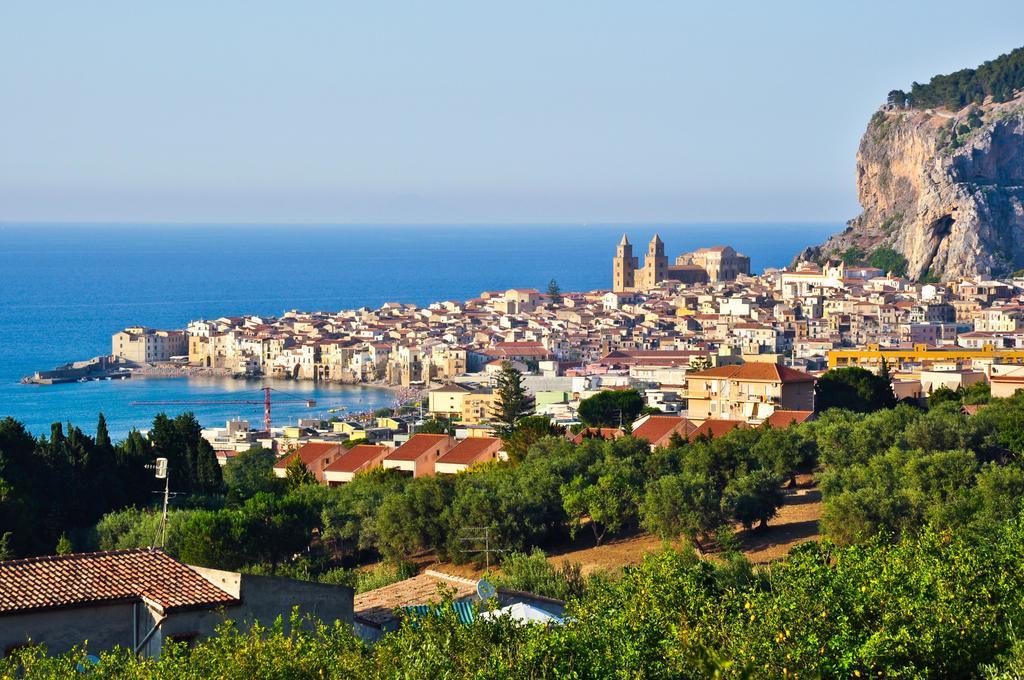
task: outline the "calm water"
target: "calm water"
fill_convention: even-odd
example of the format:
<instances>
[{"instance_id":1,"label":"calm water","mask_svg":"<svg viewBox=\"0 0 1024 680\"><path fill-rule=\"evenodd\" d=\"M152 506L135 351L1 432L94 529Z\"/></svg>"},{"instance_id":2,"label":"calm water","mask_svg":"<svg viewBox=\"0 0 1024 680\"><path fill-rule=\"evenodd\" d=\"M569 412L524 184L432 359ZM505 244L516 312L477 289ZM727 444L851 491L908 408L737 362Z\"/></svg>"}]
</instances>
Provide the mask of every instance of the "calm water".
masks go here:
<instances>
[{"instance_id":1,"label":"calm water","mask_svg":"<svg viewBox=\"0 0 1024 680\"><path fill-rule=\"evenodd\" d=\"M706 245L728 244L751 256L754 269L784 265L805 245L818 242L841 226L834 224L733 224L624 227L620 225L582 226L180 226L14 225L0 225L0 416L12 415L37 433L47 431L52 420L71 421L91 431L102 409L115 436L123 436L132 426L145 427L160 407L130 407L131 400L259 400L258 381L166 379L109 381L53 386L20 386L17 379L36 370L109 352L111 333L129 324L179 329L194 318L251 313L278 314L289 309L336 310L395 301L425 304L436 300L473 298L482 291L521 287L545 288L552 277L566 290L590 290L609 286L611 258L621 232L626 231L640 256L655 229L662 235L669 256ZM359 410L391 404L392 394L380 389L327 387L288 381L277 388L319 400L316 408L281 403L275 410L275 423L325 412L328 407L343 405ZM261 406L207 404L191 407L205 426L216 425L233 415L260 419Z\"/></svg>"}]
</instances>

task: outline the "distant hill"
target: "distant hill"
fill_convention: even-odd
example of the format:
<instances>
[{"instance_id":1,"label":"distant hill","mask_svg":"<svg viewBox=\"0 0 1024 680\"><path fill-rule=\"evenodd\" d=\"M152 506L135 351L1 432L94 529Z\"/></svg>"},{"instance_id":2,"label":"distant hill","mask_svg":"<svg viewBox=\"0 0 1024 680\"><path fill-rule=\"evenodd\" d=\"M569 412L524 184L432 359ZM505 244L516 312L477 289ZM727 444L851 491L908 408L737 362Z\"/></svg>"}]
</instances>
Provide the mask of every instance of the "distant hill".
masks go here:
<instances>
[{"instance_id":1,"label":"distant hill","mask_svg":"<svg viewBox=\"0 0 1024 680\"><path fill-rule=\"evenodd\" d=\"M1012 100L1016 91L1024 90L1024 46L972 69L968 68L947 75L936 75L926 84L914 82L909 93L899 90L892 90L888 96L888 103L893 107L922 109L944 107L955 112L970 104L982 104L988 98L997 103Z\"/></svg>"},{"instance_id":2,"label":"distant hill","mask_svg":"<svg viewBox=\"0 0 1024 680\"><path fill-rule=\"evenodd\" d=\"M857 189L863 213L849 222L846 229L822 244L805 249L797 259L816 260L838 256L849 262L864 261L919 280L950 279L963 276L1000 276L1024 269L1024 47L978 67L934 78L926 85L915 83L909 95L895 90L888 103L871 117L857 153Z\"/></svg>"}]
</instances>

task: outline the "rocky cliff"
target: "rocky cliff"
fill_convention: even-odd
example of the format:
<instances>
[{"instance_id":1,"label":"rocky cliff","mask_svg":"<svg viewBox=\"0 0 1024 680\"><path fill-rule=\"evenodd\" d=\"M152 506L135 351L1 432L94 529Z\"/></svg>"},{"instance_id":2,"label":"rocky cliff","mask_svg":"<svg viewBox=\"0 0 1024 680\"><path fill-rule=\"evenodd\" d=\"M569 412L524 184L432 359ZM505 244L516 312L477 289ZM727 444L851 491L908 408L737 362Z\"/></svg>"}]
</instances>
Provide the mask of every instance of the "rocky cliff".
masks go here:
<instances>
[{"instance_id":1,"label":"rocky cliff","mask_svg":"<svg viewBox=\"0 0 1024 680\"><path fill-rule=\"evenodd\" d=\"M860 143L856 161L858 194L864 213L849 222L847 228L822 245L806 249L799 258L816 259L849 253L848 258L867 258L880 247L890 247L907 258L907 276L917 279L931 276L946 279L976 274L1000 276L1024 267L1024 96L1007 102L970 106L957 112L893 108L875 113Z\"/></svg>"}]
</instances>

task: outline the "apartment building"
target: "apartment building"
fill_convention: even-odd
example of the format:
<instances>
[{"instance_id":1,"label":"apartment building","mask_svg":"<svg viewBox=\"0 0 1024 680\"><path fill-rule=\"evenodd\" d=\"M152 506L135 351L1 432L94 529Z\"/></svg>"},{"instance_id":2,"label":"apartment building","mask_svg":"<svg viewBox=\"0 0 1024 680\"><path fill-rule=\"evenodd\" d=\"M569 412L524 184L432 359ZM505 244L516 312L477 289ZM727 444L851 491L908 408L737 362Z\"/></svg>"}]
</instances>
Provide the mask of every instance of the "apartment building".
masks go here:
<instances>
[{"instance_id":1,"label":"apartment building","mask_svg":"<svg viewBox=\"0 0 1024 680\"><path fill-rule=\"evenodd\" d=\"M697 422L712 419L739 420L754 424L761 423L777 410L800 411L813 411L815 378L810 374L777 364L757 362L728 366L721 366L689 374L687 378L688 419Z\"/></svg>"}]
</instances>

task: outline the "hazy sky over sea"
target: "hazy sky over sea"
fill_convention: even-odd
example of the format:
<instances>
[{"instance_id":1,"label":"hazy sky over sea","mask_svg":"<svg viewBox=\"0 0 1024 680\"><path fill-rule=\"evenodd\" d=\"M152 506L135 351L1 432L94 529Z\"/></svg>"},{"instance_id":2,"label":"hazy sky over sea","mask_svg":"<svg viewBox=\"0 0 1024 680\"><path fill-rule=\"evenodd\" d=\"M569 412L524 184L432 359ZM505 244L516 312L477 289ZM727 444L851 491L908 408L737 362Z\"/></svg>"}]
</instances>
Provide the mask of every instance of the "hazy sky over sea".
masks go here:
<instances>
[{"instance_id":1,"label":"hazy sky over sea","mask_svg":"<svg viewBox=\"0 0 1024 680\"><path fill-rule=\"evenodd\" d=\"M538 221L841 220L855 215L854 154L865 123L889 90L987 60L1024 43L1024 2L647 2L545 1L489 2L272 2L216 0L68 2L5 2L0 5L0 220L391 222L511 222Z\"/></svg>"}]
</instances>

